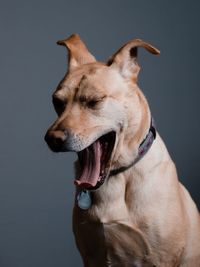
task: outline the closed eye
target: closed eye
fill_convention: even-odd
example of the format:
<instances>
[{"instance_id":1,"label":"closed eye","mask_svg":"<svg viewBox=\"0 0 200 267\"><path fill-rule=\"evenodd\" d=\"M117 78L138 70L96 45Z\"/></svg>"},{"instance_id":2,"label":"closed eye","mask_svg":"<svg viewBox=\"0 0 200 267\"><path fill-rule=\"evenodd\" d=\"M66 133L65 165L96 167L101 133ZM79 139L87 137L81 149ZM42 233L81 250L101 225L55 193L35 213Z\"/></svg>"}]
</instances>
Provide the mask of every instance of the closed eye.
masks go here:
<instances>
[{"instance_id":1,"label":"closed eye","mask_svg":"<svg viewBox=\"0 0 200 267\"><path fill-rule=\"evenodd\" d=\"M97 105L101 100L97 99L99 100L95 99L93 99L86 102L87 107L92 109L96 107Z\"/></svg>"},{"instance_id":2,"label":"closed eye","mask_svg":"<svg viewBox=\"0 0 200 267\"><path fill-rule=\"evenodd\" d=\"M63 100L57 97L53 96L52 100L55 110L59 116L65 109L66 105L66 101Z\"/></svg>"},{"instance_id":3,"label":"closed eye","mask_svg":"<svg viewBox=\"0 0 200 267\"><path fill-rule=\"evenodd\" d=\"M84 104L87 108L93 109L97 108L98 104L102 102L105 97L104 95L104 97L96 98L87 98L83 96L81 97L80 98L80 102Z\"/></svg>"}]
</instances>

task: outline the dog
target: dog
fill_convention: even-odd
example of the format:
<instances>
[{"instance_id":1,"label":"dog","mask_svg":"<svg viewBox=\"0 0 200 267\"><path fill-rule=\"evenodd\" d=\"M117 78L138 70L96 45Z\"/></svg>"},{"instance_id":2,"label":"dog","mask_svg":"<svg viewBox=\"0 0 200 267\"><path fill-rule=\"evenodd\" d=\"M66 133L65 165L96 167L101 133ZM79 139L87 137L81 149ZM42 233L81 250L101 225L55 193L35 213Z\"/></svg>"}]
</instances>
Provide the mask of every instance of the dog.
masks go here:
<instances>
[{"instance_id":1,"label":"dog","mask_svg":"<svg viewBox=\"0 0 200 267\"><path fill-rule=\"evenodd\" d=\"M73 213L73 230L77 246L83 259L84 267L154 267L200 267L200 218L198 210L188 192L178 180L175 164L171 159L163 141L156 130L147 100L138 86L137 81L140 68L137 59L137 53L139 46L156 55L160 54L159 50L150 44L139 39L135 39L122 46L106 63L98 62L88 50L84 43L76 33L66 39L57 42L66 47L69 53L68 62L68 71L53 94L53 104L58 118L48 130L45 136L45 140L52 151L57 152L73 151L77 152L78 158L75 164L76 176L74 182L76 187L75 202Z\"/></svg>"}]
</instances>

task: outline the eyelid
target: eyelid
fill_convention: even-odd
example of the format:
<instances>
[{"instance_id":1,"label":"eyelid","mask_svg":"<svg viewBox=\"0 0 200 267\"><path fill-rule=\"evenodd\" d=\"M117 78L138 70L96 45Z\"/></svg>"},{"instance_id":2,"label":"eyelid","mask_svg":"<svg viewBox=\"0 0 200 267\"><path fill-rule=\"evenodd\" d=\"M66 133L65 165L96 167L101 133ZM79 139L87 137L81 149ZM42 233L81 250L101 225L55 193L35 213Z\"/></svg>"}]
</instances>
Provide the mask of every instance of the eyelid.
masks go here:
<instances>
[{"instance_id":1,"label":"eyelid","mask_svg":"<svg viewBox=\"0 0 200 267\"><path fill-rule=\"evenodd\" d=\"M98 107L98 103L99 105L103 100L105 97L106 96L99 98L93 98L92 100L92 98L87 101L86 104L88 108L93 109L97 108Z\"/></svg>"},{"instance_id":2,"label":"eyelid","mask_svg":"<svg viewBox=\"0 0 200 267\"><path fill-rule=\"evenodd\" d=\"M81 96L79 99L80 102L91 102L89 101L99 102L103 100L106 96L99 96L101 97L95 96L94 97L88 96L89 97L85 96Z\"/></svg>"}]
</instances>

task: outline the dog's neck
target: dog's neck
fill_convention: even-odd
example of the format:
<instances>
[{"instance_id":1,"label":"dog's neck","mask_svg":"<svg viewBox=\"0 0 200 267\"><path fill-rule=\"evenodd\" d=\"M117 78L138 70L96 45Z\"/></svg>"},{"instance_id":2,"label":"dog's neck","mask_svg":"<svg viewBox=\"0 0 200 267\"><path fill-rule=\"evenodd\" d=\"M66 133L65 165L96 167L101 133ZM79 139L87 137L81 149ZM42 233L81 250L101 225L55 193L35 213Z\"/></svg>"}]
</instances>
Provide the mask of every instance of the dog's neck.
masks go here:
<instances>
[{"instance_id":1,"label":"dog's neck","mask_svg":"<svg viewBox=\"0 0 200 267\"><path fill-rule=\"evenodd\" d=\"M138 150L138 152L136 158L134 158L130 164L127 164L123 166L116 168L110 171L110 172L109 176L113 176L123 172L127 170L133 166L145 156L145 155L151 147L156 137L156 131L155 124L153 118L151 118L151 122L148 133L147 134L143 140L140 144Z\"/></svg>"},{"instance_id":2,"label":"dog's neck","mask_svg":"<svg viewBox=\"0 0 200 267\"><path fill-rule=\"evenodd\" d=\"M158 134L150 149L148 152L142 159L129 169L124 172L108 178L102 187L100 187L96 192L92 192L93 198L93 204L89 213L94 220L100 218L104 222L112 220L123 220L129 217L129 211L130 209L134 210L133 214L137 214L139 206L139 210L143 209L147 205L151 198L155 194L154 189L156 188L152 185L156 182L148 175L156 170L156 166L158 166L164 162L168 161L170 157L164 144L162 140ZM130 218L130 220L135 220L135 218Z\"/></svg>"}]
</instances>

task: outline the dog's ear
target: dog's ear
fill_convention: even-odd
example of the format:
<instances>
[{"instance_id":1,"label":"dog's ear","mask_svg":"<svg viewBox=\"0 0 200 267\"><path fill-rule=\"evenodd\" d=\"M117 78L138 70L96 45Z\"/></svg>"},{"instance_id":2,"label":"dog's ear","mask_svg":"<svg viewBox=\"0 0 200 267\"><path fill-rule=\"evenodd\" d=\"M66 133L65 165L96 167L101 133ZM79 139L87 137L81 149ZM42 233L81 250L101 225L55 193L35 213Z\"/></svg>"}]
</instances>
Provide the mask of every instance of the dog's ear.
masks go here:
<instances>
[{"instance_id":1,"label":"dog's ear","mask_svg":"<svg viewBox=\"0 0 200 267\"><path fill-rule=\"evenodd\" d=\"M129 79L137 80L137 78L140 68L137 61L137 53L138 47L142 47L146 49L149 52L156 55L160 54L160 51L149 43L147 43L140 39L134 39L126 44L116 52L108 62L107 65L113 67L118 68L122 76Z\"/></svg>"},{"instance_id":2,"label":"dog's ear","mask_svg":"<svg viewBox=\"0 0 200 267\"><path fill-rule=\"evenodd\" d=\"M78 34L74 34L67 38L68 39L58 41L57 44L60 45L64 46L68 49L69 53L68 60L68 67L69 71L73 70L75 68L84 64L91 63L96 61L93 55L91 54L90 53L85 45L81 39Z\"/></svg>"}]
</instances>

